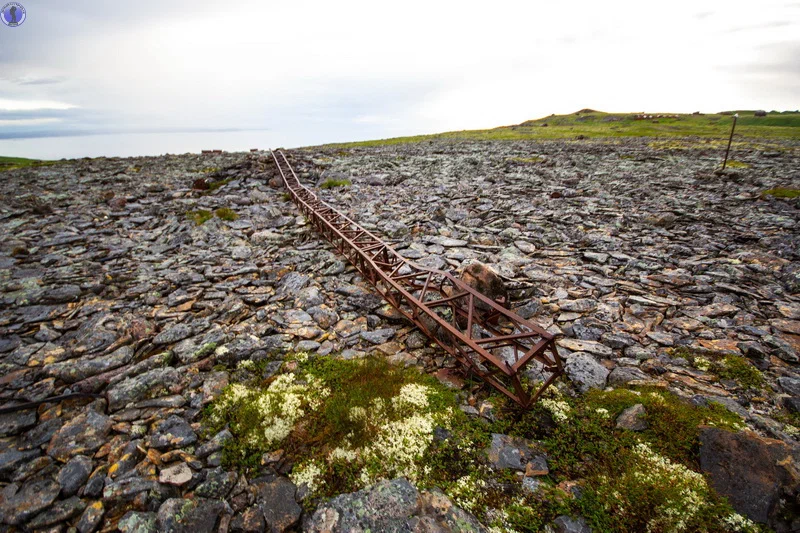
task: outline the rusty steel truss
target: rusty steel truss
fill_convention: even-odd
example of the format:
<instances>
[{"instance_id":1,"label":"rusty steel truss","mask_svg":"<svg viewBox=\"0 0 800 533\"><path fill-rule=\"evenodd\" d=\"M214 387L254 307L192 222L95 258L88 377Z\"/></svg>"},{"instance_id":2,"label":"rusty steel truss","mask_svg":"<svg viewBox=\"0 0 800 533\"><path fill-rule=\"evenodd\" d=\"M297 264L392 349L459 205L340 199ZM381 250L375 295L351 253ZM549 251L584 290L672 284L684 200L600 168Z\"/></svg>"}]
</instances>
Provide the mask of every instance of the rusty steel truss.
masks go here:
<instances>
[{"instance_id":1,"label":"rusty steel truss","mask_svg":"<svg viewBox=\"0 0 800 533\"><path fill-rule=\"evenodd\" d=\"M425 334L461 363L469 372L478 376L524 408L533 404L547 387L563 373L563 366L555 346L552 334L519 316L447 272L419 266L401 256L390 246L320 199L300 182L284 153L277 149L272 155L285 185L295 202L314 228L328 240L394 308L411 321Z\"/></svg>"}]
</instances>

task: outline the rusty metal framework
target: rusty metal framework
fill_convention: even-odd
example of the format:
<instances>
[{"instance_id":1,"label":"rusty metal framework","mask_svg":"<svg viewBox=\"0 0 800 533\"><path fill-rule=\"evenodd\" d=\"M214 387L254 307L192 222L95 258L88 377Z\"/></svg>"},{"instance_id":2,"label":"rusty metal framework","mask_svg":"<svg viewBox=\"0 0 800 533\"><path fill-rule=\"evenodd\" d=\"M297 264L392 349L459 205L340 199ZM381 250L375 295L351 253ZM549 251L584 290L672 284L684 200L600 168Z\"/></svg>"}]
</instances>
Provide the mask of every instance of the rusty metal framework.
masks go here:
<instances>
[{"instance_id":1,"label":"rusty metal framework","mask_svg":"<svg viewBox=\"0 0 800 533\"><path fill-rule=\"evenodd\" d=\"M332 244L390 304L470 371L525 408L533 404L547 387L563 373L563 366L553 341L554 336L540 327L524 319L450 274L439 270L421 267L402 257L390 246L320 199L299 181L285 154L276 149L272 155L285 185L294 201L316 230Z\"/></svg>"}]
</instances>

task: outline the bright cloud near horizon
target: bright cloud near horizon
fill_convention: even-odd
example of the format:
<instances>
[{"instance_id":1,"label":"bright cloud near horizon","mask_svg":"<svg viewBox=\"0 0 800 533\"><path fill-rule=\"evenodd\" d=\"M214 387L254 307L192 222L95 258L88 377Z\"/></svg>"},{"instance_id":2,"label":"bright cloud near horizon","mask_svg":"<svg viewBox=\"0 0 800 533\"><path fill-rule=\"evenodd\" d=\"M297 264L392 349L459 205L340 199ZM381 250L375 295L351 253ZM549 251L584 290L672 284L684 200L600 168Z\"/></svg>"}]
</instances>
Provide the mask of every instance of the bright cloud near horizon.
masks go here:
<instances>
[{"instance_id":1,"label":"bright cloud near horizon","mask_svg":"<svg viewBox=\"0 0 800 533\"><path fill-rule=\"evenodd\" d=\"M116 2L93 0L23 0L28 19L19 28L0 27L0 138L42 138L94 133L269 130L297 145L500 126L588 107L605 111L710 112L732 109L788 110L800 108L800 1L763 1L758 3L737 1L610 2L430 2L302 1L286 2L179 0Z\"/></svg>"}]
</instances>

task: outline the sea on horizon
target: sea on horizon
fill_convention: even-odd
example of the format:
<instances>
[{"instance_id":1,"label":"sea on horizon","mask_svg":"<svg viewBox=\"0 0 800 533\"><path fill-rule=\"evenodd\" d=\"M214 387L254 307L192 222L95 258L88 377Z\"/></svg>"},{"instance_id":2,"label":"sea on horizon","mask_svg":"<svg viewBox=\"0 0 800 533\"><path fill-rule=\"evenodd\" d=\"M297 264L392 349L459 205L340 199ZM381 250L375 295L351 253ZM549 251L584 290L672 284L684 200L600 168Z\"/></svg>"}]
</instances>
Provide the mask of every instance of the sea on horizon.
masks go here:
<instances>
[{"instance_id":1,"label":"sea on horizon","mask_svg":"<svg viewBox=\"0 0 800 533\"><path fill-rule=\"evenodd\" d=\"M243 131L206 132L100 134L73 136L8 139L0 139L0 156L18 157L47 160L58 160L64 158L157 156L169 154L199 153L203 150L222 150L232 152L248 151L252 149L264 150L277 147L287 147L305 146L332 141L328 139L314 139L307 135L286 135L270 130L247 130Z\"/></svg>"}]
</instances>

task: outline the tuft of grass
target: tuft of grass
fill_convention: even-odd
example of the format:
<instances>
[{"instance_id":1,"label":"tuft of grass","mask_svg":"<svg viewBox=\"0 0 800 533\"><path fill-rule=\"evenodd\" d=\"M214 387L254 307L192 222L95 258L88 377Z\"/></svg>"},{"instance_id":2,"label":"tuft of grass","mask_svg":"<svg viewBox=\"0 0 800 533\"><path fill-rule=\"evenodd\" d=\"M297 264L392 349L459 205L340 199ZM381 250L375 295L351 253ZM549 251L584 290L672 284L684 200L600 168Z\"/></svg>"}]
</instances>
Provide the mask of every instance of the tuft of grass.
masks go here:
<instances>
[{"instance_id":1,"label":"tuft of grass","mask_svg":"<svg viewBox=\"0 0 800 533\"><path fill-rule=\"evenodd\" d=\"M187 217L199 226L203 224L212 218L213 218L213 212L206 210L195 210L187 213Z\"/></svg>"},{"instance_id":2,"label":"tuft of grass","mask_svg":"<svg viewBox=\"0 0 800 533\"><path fill-rule=\"evenodd\" d=\"M736 160L730 160L730 158L727 162L726 167L729 168L736 168L743 169L750 168L750 165L744 162Z\"/></svg>"},{"instance_id":3,"label":"tuft of grass","mask_svg":"<svg viewBox=\"0 0 800 533\"><path fill-rule=\"evenodd\" d=\"M219 208L214 211L215 215L222 220L231 221L235 220L239 218L238 214L233 210L224 206L223 208Z\"/></svg>"},{"instance_id":4,"label":"tuft of grass","mask_svg":"<svg viewBox=\"0 0 800 533\"><path fill-rule=\"evenodd\" d=\"M695 368L704 372L711 372L721 378L735 381L745 389L760 389L764 383L763 374L744 357L736 355L715 353L699 354L685 348L678 348L671 351L672 357L684 357Z\"/></svg>"},{"instance_id":5,"label":"tuft of grass","mask_svg":"<svg viewBox=\"0 0 800 533\"><path fill-rule=\"evenodd\" d=\"M757 369L744 357L733 355L727 355L722 360L712 364L712 370L716 372L721 378L734 380L744 387L752 389L758 389L762 387L764 383L764 378L762 373Z\"/></svg>"},{"instance_id":6,"label":"tuft of grass","mask_svg":"<svg viewBox=\"0 0 800 533\"><path fill-rule=\"evenodd\" d=\"M768 196L772 196L776 198L791 198L789 199L800 197L800 189L794 189L782 187L772 188L761 193L762 197Z\"/></svg>"},{"instance_id":7,"label":"tuft of grass","mask_svg":"<svg viewBox=\"0 0 800 533\"><path fill-rule=\"evenodd\" d=\"M511 160L516 162L523 163L538 163L544 160L545 159L539 156L533 156L525 158L521 157L517 157L511 158Z\"/></svg>"},{"instance_id":8,"label":"tuft of grass","mask_svg":"<svg viewBox=\"0 0 800 533\"><path fill-rule=\"evenodd\" d=\"M320 188L325 189L329 189L339 187L348 186L352 184L351 180L347 179L335 179L331 178L328 179L320 185Z\"/></svg>"},{"instance_id":9,"label":"tuft of grass","mask_svg":"<svg viewBox=\"0 0 800 533\"><path fill-rule=\"evenodd\" d=\"M57 164L57 161L49 161L32 159L0 156L0 172L17 169L31 167L49 166Z\"/></svg>"},{"instance_id":10,"label":"tuft of grass","mask_svg":"<svg viewBox=\"0 0 800 533\"><path fill-rule=\"evenodd\" d=\"M216 190L231 182L233 178L229 178L221 180L210 182L208 185L208 190L211 191Z\"/></svg>"}]
</instances>

